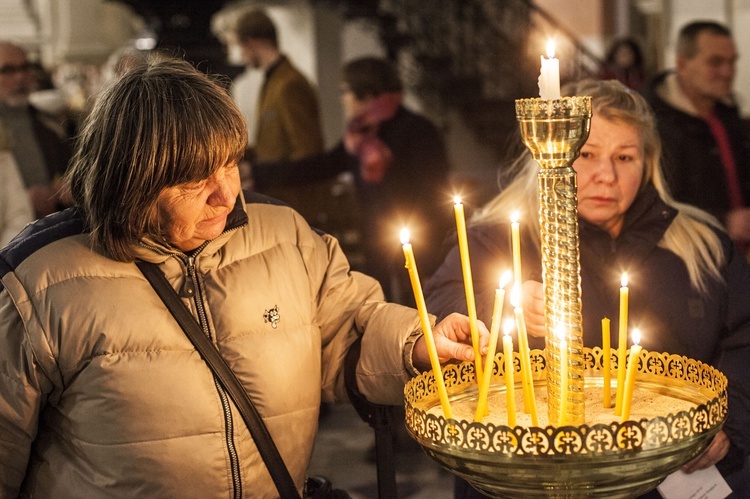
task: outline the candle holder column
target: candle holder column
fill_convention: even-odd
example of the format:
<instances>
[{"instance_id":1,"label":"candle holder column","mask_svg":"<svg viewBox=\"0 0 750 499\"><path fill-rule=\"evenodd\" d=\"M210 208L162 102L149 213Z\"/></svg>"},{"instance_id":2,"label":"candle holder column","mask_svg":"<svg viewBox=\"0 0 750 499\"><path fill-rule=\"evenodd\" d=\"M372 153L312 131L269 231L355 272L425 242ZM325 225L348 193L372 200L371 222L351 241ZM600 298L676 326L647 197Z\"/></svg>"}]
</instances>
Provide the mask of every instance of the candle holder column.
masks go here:
<instances>
[{"instance_id":1,"label":"candle holder column","mask_svg":"<svg viewBox=\"0 0 750 499\"><path fill-rule=\"evenodd\" d=\"M578 236L577 177L572 165L589 135L591 111L591 98L587 96L576 96L550 100L532 98L516 100L516 113L524 143L541 167L538 177L543 279L545 303L545 316L548 404L549 424L580 425L584 423L584 381L580 273ZM568 380L566 415L560 415L562 379L560 340L557 334L562 328L565 332L568 366Z\"/></svg>"}]
</instances>

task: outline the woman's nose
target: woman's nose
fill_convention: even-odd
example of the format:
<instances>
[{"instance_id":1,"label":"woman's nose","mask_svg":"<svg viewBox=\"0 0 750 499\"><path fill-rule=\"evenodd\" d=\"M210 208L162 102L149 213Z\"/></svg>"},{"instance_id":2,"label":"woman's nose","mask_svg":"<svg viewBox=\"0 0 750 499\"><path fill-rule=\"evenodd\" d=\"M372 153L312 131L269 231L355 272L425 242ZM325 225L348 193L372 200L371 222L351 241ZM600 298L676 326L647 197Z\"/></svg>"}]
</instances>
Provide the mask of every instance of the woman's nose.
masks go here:
<instances>
[{"instance_id":1,"label":"woman's nose","mask_svg":"<svg viewBox=\"0 0 750 499\"><path fill-rule=\"evenodd\" d=\"M596 181L606 183L612 183L617 179L617 174L615 165L614 161L608 158L602 158L597 162L594 177Z\"/></svg>"},{"instance_id":2,"label":"woman's nose","mask_svg":"<svg viewBox=\"0 0 750 499\"><path fill-rule=\"evenodd\" d=\"M236 195L232 187L232 177L221 169L214 174L213 183L214 188L209 198L210 203L216 205L232 206L234 203Z\"/></svg>"}]
</instances>

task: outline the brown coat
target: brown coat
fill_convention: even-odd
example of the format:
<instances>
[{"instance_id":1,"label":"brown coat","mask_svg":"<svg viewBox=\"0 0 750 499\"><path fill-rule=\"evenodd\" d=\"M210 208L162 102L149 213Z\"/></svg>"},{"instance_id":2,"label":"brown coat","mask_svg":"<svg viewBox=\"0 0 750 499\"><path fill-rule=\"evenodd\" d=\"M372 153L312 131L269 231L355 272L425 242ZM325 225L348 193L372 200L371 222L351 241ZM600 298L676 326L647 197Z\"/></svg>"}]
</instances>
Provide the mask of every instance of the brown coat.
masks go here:
<instances>
[{"instance_id":1,"label":"brown coat","mask_svg":"<svg viewBox=\"0 0 750 499\"><path fill-rule=\"evenodd\" d=\"M284 56L270 72L259 97L257 131L255 146L255 159L259 162L271 162L301 158L322 152L324 145L321 128L319 107L315 91L307 80Z\"/></svg>"}]
</instances>

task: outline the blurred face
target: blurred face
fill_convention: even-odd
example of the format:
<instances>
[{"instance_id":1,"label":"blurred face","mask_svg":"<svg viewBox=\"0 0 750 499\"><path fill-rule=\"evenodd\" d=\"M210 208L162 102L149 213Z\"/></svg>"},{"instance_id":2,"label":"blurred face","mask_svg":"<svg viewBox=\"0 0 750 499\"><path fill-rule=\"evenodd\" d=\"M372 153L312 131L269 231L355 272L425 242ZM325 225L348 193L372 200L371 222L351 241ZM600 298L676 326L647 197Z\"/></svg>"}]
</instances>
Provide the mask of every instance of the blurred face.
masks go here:
<instances>
[{"instance_id":1,"label":"blurred face","mask_svg":"<svg viewBox=\"0 0 750 499\"><path fill-rule=\"evenodd\" d=\"M736 72L736 61L738 56L735 45L731 37L717 35L710 33L704 32L699 34L696 40L697 44L697 53L690 59L678 57L677 62L677 73L684 90L691 99L706 99L714 101L730 97Z\"/></svg>"},{"instance_id":2,"label":"blurred face","mask_svg":"<svg viewBox=\"0 0 750 499\"><path fill-rule=\"evenodd\" d=\"M354 117L359 116L364 112L372 98L371 96L361 100L356 97L356 96L346 85L342 85L342 90L341 99L345 117L348 120Z\"/></svg>"},{"instance_id":3,"label":"blurred face","mask_svg":"<svg viewBox=\"0 0 750 499\"><path fill-rule=\"evenodd\" d=\"M23 50L12 45L0 43L0 102L8 106L15 107L23 106L27 103L29 94L34 90L35 82L33 71L29 63Z\"/></svg>"},{"instance_id":4,"label":"blurred face","mask_svg":"<svg viewBox=\"0 0 750 499\"><path fill-rule=\"evenodd\" d=\"M589 138L582 148L580 156L573 164L578 176L578 205L579 215L587 221L608 232L611 237L617 237L622 229L625 213L634 200L638 192L644 172L643 148L636 128L630 125L618 123L599 117L595 113L592 117Z\"/></svg>"},{"instance_id":5,"label":"blurred face","mask_svg":"<svg viewBox=\"0 0 750 499\"><path fill-rule=\"evenodd\" d=\"M164 190L159 194L157 204L159 220L166 233L166 237L170 244L183 251L191 251L207 241L215 238L221 234L226 224L227 217L233 208L240 190L240 177L237 165L233 164L220 169L208 178L200 182L181 184Z\"/></svg>"}]
</instances>

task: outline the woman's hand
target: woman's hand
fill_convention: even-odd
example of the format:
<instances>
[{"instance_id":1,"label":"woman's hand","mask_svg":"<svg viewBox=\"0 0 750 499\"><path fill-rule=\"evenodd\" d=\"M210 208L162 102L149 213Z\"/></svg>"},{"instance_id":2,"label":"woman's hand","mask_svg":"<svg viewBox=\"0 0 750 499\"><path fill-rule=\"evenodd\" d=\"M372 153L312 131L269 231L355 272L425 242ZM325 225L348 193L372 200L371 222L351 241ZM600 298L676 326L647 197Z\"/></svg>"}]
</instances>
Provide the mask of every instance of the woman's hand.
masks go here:
<instances>
[{"instance_id":1,"label":"woman's hand","mask_svg":"<svg viewBox=\"0 0 750 499\"><path fill-rule=\"evenodd\" d=\"M433 335L439 360L441 364L451 360L464 361L474 361L474 355L468 317L454 312L433 328ZM431 367L426 340L423 335L416 341L412 354L412 360L415 367L421 370L427 370ZM480 353L483 355L487 353L488 347L489 333L482 321L477 321L479 335Z\"/></svg>"},{"instance_id":2,"label":"woman's hand","mask_svg":"<svg viewBox=\"0 0 750 499\"><path fill-rule=\"evenodd\" d=\"M701 454L686 464L682 466L681 470L686 473L691 473L695 471L707 468L717 463L725 457L730 447L730 443L729 439L724 431L720 430L715 436L711 442Z\"/></svg>"},{"instance_id":3,"label":"woman's hand","mask_svg":"<svg viewBox=\"0 0 750 499\"><path fill-rule=\"evenodd\" d=\"M537 281L528 280L522 284L522 300L524 317L528 334L535 337L545 337L544 305L544 300L543 287L542 283Z\"/></svg>"}]
</instances>

